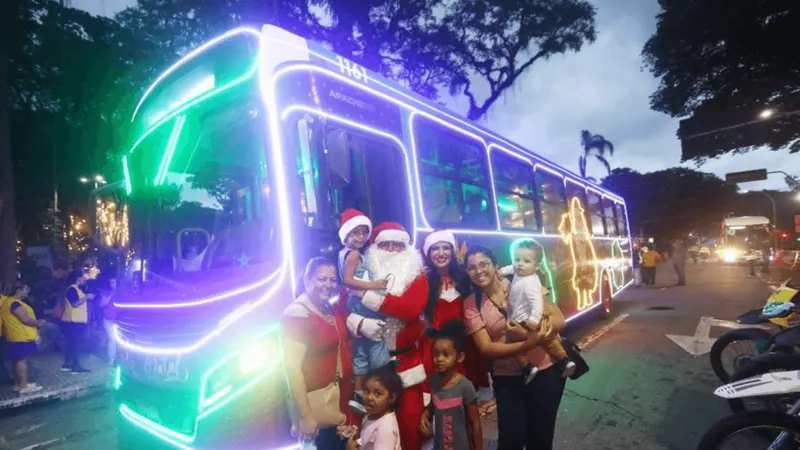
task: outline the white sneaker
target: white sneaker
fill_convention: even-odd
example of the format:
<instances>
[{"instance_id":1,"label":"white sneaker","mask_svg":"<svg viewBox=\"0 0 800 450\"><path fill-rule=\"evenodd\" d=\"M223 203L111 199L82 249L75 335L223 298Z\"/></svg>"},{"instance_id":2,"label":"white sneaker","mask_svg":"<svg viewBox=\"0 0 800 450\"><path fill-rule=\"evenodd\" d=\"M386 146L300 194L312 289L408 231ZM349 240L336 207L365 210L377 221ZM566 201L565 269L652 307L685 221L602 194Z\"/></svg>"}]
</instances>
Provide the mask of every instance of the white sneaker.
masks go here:
<instances>
[{"instance_id":1,"label":"white sneaker","mask_svg":"<svg viewBox=\"0 0 800 450\"><path fill-rule=\"evenodd\" d=\"M18 390L19 394L22 395L31 394L42 390L43 388L42 386L31 383L30 383L24 388L22 388Z\"/></svg>"},{"instance_id":2,"label":"white sneaker","mask_svg":"<svg viewBox=\"0 0 800 450\"><path fill-rule=\"evenodd\" d=\"M569 361L564 369L563 374L563 378L568 378L572 376L575 372L576 368L576 364L574 362L570 361Z\"/></svg>"}]
</instances>

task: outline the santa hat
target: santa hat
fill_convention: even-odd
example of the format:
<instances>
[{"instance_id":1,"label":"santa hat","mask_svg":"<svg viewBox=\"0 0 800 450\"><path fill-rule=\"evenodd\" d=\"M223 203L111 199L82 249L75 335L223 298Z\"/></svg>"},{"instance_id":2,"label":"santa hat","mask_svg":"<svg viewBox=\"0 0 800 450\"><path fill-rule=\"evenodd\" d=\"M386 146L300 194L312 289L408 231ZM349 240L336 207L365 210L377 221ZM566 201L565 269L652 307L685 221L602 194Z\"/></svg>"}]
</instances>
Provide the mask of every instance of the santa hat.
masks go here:
<instances>
[{"instance_id":1,"label":"santa hat","mask_svg":"<svg viewBox=\"0 0 800 450\"><path fill-rule=\"evenodd\" d=\"M371 242L378 244L389 241L392 242L400 242L410 245L410 235L402 225L394 222L384 222L375 227L372 235Z\"/></svg>"},{"instance_id":2,"label":"santa hat","mask_svg":"<svg viewBox=\"0 0 800 450\"><path fill-rule=\"evenodd\" d=\"M456 240L454 235L450 231L446 230L435 230L428 234L425 238L422 245L423 256L427 256L430 248L435 244L441 242L446 243L451 245L454 251L456 248Z\"/></svg>"},{"instance_id":3,"label":"santa hat","mask_svg":"<svg viewBox=\"0 0 800 450\"><path fill-rule=\"evenodd\" d=\"M359 211L350 207L341 214L341 225L339 231L339 236L343 245L348 235L359 226L366 226L368 229L368 234L372 232L372 224L369 218Z\"/></svg>"}]
</instances>

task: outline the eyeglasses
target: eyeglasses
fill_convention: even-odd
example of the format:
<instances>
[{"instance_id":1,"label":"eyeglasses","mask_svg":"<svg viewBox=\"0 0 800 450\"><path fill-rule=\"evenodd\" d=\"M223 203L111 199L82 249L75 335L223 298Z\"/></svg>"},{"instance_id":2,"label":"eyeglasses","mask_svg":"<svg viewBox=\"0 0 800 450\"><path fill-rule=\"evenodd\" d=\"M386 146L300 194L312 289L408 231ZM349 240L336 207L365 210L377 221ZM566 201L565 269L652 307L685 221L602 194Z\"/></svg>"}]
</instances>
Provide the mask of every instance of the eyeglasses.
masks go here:
<instances>
[{"instance_id":1,"label":"eyeglasses","mask_svg":"<svg viewBox=\"0 0 800 450\"><path fill-rule=\"evenodd\" d=\"M493 265L491 261L485 260L476 264L470 265L467 267L466 271L471 274L477 273L479 271L485 271L489 269Z\"/></svg>"},{"instance_id":2,"label":"eyeglasses","mask_svg":"<svg viewBox=\"0 0 800 450\"><path fill-rule=\"evenodd\" d=\"M396 241L384 241L378 244L378 248L385 250L405 250L406 246L405 243Z\"/></svg>"}]
</instances>

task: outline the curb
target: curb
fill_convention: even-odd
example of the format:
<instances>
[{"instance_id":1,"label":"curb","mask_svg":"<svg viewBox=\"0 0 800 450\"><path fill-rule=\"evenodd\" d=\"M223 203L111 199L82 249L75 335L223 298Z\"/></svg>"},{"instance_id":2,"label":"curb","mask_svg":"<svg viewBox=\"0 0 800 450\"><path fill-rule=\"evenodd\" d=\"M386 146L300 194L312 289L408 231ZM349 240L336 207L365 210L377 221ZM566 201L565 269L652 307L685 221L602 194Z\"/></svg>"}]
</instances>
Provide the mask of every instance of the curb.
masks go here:
<instances>
[{"instance_id":1,"label":"curb","mask_svg":"<svg viewBox=\"0 0 800 450\"><path fill-rule=\"evenodd\" d=\"M15 409L40 403L70 400L103 393L111 389L111 381L98 384L83 386L72 386L51 390L43 390L34 394L28 395L20 395L15 398L0 401L0 412L6 412Z\"/></svg>"}]
</instances>

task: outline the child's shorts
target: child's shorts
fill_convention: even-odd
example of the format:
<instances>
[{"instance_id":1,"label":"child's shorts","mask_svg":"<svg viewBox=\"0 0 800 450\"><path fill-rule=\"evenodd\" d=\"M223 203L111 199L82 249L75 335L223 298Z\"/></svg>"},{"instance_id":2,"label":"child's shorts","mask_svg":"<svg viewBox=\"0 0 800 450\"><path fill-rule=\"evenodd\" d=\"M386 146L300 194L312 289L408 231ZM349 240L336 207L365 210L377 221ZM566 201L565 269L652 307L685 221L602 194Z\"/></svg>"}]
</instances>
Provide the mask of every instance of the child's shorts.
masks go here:
<instances>
[{"instance_id":1,"label":"child's shorts","mask_svg":"<svg viewBox=\"0 0 800 450\"><path fill-rule=\"evenodd\" d=\"M376 342L363 337L355 340L353 344L353 369L355 375L363 375L372 370L383 366L389 363L390 359L388 348L383 341Z\"/></svg>"}]
</instances>

